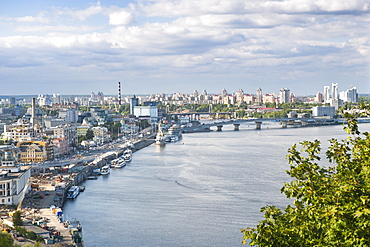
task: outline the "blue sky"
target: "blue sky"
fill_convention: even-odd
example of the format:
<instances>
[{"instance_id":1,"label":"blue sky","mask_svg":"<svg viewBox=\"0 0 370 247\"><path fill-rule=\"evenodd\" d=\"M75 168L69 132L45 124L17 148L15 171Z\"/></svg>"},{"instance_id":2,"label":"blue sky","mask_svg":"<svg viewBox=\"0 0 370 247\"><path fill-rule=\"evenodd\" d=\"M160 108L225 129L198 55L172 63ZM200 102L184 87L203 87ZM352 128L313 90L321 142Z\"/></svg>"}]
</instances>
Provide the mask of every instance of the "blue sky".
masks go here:
<instances>
[{"instance_id":1,"label":"blue sky","mask_svg":"<svg viewBox=\"0 0 370 247\"><path fill-rule=\"evenodd\" d=\"M370 0L268 0L167 0L109 1L41 0L35 1L17 0L0 2L0 95L49 94L86 94L99 91L109 94L116 94L118 80L122 85L122 94L161 93L188 93L205 89L210 93L219 93L224 88L230 93L242 88L245 93L254 93L258 87L262 87L263 93L278 92L280 88L288 88L297 95L314 95L326 85L337 82L341 91L348 89L350 85L355 85L360 93L370 93Z\"/></svg>"}]
</instances>

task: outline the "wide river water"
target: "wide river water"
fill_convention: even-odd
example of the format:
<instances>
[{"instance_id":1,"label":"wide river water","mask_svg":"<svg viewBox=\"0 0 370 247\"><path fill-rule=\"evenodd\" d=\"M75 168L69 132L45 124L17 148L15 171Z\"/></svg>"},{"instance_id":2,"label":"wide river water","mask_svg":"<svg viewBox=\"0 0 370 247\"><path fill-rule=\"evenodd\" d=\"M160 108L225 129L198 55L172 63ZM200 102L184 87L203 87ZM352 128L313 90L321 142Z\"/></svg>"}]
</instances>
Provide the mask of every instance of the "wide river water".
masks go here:
<instances>
[{"instance_id":1,"label":"wide river water","mask_svg":"<svg viewBox=\"0 0 370 247\"><path fill-rule=\"evenodd\" d=\"M133 161L123 169L112 169L110 175L100 176L98 180L85 181L86 190L73 201L67 201L63 210L66 217L70 219L78 219L83 227L83 238L86 247L157 246L241 246L242 236L239 229L256 226L262 215L260 208L266 205L274 205L283 208L290 202L279 190L291 178L285 173L289 166L286 159L287 149L299 141L319 139L323 142L323 148L328 146L327 140L332 138L343 139L347 136L341 125L321 127L293 128L282 129L277 123L265 123L260 130L254 130L254 124L242 124L239 131L234 131L232 126L225 126L222 132L216 132L185 134L180 142L168 144L164 147L152 145L133 154ZM360 124L360 131L370 131L370 124Z\"/></svg>"}]
</instances>

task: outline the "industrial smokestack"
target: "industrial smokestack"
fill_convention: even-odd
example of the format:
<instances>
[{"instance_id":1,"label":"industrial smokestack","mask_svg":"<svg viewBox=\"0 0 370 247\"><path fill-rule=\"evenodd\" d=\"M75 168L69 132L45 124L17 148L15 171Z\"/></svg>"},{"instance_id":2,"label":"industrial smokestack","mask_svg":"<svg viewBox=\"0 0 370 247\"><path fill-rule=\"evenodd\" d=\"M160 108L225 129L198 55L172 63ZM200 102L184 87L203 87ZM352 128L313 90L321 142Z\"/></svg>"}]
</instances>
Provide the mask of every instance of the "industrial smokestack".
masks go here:
<instances>
[{"instance_id":1,"label":"industrial smokestack","mask_svg":"<svg viewBox=\"0 0 370 247\"><path fill-rule=\"evenodd\" d=\"M118 82L118 105L121 106L121 84L122 83Z\"/></svg>"},{"instance_id":2,"label":"industrial smokestack","mask_svg":"<svg viewBox=\"0 0 370 247\"><path fill-rule=\"evenodd\" d=\"M33 127L35 126L36 122L36 98L32 98L32 106L31 117L31 121L30 121Z\"/></svg>"}]
</instances>

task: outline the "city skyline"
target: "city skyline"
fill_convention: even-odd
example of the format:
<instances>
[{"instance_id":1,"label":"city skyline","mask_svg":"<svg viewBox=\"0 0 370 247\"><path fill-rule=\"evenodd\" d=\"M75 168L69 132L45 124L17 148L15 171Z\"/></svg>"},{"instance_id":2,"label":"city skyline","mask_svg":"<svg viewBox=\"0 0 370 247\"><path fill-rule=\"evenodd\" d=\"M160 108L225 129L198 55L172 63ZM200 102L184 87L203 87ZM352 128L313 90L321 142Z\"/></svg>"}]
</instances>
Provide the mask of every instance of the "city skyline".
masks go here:
<instances>
[{"instance_id":1,"label":"city skyline","mask_svg":"<svg viewBox=\"0 0 370 247\"><path fill-rule=\"evenodd\" d=\"M297 95L313 95L323 91L324 86L339 83L341 92L347 90L353 83L362 95L370 92L370 56L369 23L370 3L365 0L357 0L349 2L320 0L248 1L231 0L227 1L208 0L200 1L126 1L122 3L115 1L39 1L35 3L17 0L3 3L0 12L0 54L0 84L2 88L0 95L31 95L59 93L63 95L74 94L88 94L92 92L102 91L107 95L117 95L117 81L122 83L122 95L166 93L170 94L178 92L190 94L196 89L200 91L204 89L211 93L219 93L223 88L235 92L240 88L246 92L255 94L257 88L262 88L264 92L278 92L280 88L288 88Z\"/></svg>"}]
</instances>

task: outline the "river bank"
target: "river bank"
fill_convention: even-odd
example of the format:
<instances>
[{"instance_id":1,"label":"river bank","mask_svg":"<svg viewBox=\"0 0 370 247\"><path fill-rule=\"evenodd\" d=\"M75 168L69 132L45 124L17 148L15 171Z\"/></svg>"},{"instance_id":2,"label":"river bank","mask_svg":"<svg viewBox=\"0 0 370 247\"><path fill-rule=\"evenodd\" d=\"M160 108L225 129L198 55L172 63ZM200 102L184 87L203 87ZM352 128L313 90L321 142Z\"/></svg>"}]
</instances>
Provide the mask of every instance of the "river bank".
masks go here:
<instances>
[{"instance_id":1,"label":"river bank","mask_svg":"<svg viewBox=\"0 0 370 247\"><path fill-rule=\"evenodd\" d=\"M83 246L83 242L79 240L82 236L81 232L73 230L67 223L68 217L63 214L63 207L66 200L66 195L69 189L73 186L77 186L87 179L92 173L94 169L98 169L109 163L109 161L122 155L125 149L130 149L133 153L154 143L153 135L134 141L131 145L124 148L117 146L114 151L110 151L96 155L95 159L91 162L78 162L74 165L60 166L56 163L54 167L49 165L47 169L34 169L31 178L31 188L30 192L26 194L21 206L22 214L24 216L25 222L29 222L30 226L35 233L44 237L46 243L41 243L41 246L51 246L58 243L64 246ZM19 238L15 237L16 243L22 245L33 243L24 238ZM3 217L3 222L8 223L11 227L12 221L8 214L13 210L9 210Z\"/></svg>"}]
</instances>

